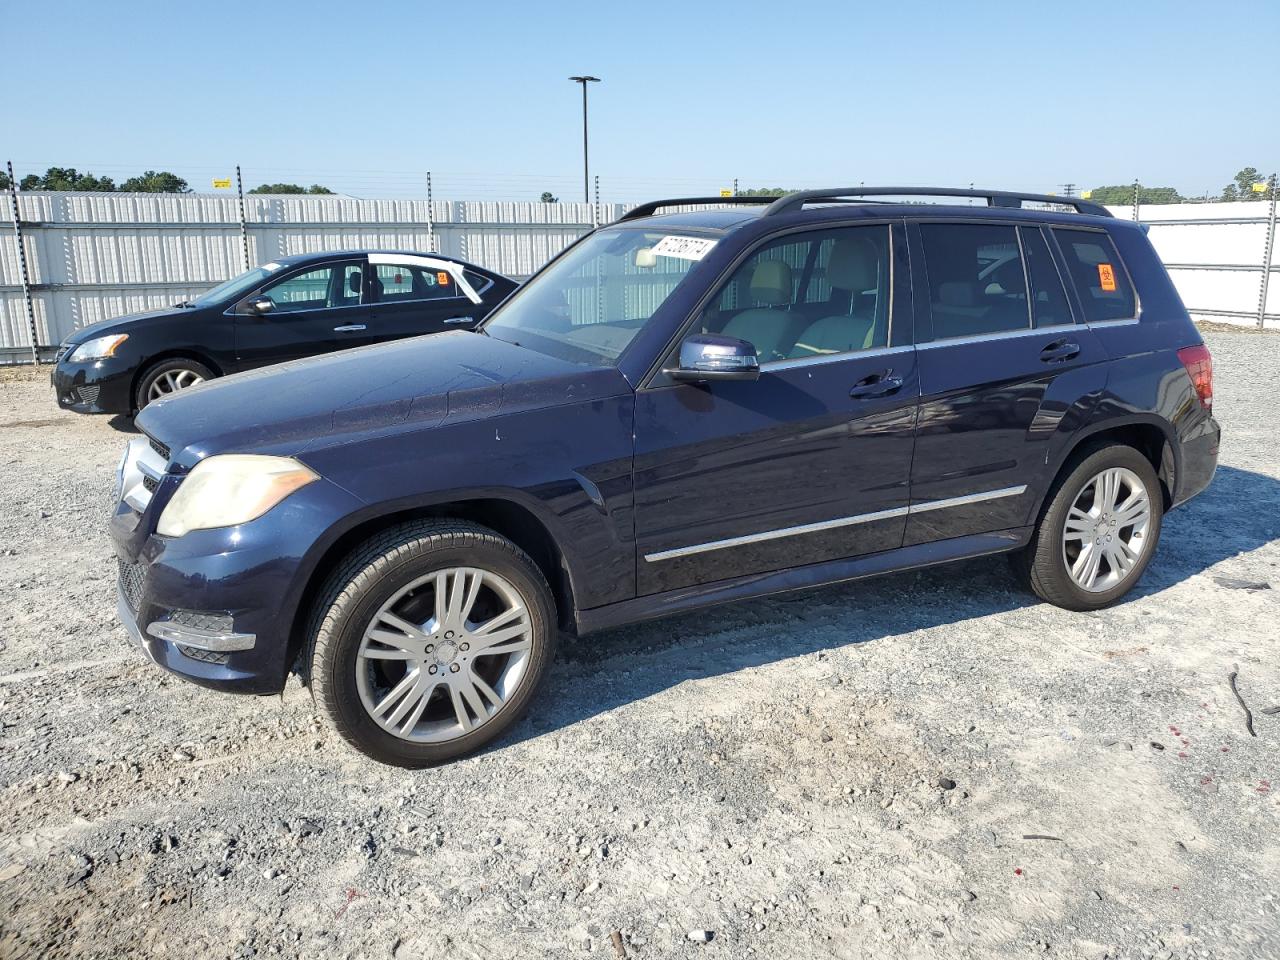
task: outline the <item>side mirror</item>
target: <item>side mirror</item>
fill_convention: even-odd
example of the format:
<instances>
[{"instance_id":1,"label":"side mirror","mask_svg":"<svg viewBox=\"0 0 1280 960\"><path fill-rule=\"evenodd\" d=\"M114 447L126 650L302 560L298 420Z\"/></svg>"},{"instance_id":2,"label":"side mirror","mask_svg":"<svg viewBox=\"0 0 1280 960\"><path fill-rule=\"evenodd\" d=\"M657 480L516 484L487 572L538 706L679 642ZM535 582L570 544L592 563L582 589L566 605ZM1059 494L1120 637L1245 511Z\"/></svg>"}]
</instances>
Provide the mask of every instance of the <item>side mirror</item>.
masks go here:
<instances>
[{"instance_id":1,"label":"side mirror","mask_svg":"<svg viewBox=\"0 0 1280 960\"><path fill-rule=\"evenodd\" d=\"M270 297L263 295L258 295L248 300L247 304L247 308L250 313L260 315L264 315L275 309L275 303Z\"/></svg>"},{"instance_id":2,"label":"side mirror","mask_svg":"<svg viewBox=\"0 0 1280 960\"><path fill-rule=\"evenodd\" d=\"M728 380L753 381L758 379L760 370L755 346L745 340L716 334L695 334L689 336L681 343L678 368L663 371L674 380L684 382L721 381Z\"/></svg>"}]
</instances>

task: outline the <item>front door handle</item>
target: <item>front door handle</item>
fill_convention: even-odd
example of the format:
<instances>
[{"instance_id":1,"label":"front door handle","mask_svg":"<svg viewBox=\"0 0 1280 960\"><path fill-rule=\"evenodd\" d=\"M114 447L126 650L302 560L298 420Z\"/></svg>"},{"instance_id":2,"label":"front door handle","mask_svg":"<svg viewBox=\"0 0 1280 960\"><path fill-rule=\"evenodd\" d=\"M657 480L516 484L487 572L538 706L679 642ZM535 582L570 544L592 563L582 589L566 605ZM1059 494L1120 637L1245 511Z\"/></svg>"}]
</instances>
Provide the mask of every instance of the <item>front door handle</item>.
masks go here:
<instances>
[{"instance_id":1,"label":"front door handle","mask_svg":"<svg viewBox=\"0 0 1280 960\"><path fill-rule=\"evenodd\" d=\"M1080 346L1067 338L1061 338L1052 342L1043 348L1040 354L1041 362L1050 363L1059 363L1069 361L1080 354Z\"/></svg>"},{"instance_id":2,"label":"front door handle","mask_svg":"<svg viewBox=\"0 0 1280 960\"><path fill-rule=\"evenodd\" d=\"M856 399L886 396L896 393L902 386L904 381L902 377L894 375L890 368L867 376L857 382L850 391L850 397Z\"/></svg>"},{"instance_id":3,"label":"front door handle","mask_svg":"<svg viewBox=\"0 0 1280 960\"><path fill-rule=\"evenodd\" d=\"M342 333L349 332L356 332L363 331L367 328L365 324L349 324L335 327L333 331Z\"/></svg>"},{"instance_id":4,"label":"front door handle","mask_svg":"<svg viewBox=\"0 0 1280 960\"><path fill-rule=\"evenodd\" d=\"M458 316L445 319L443 322L446 324L470 324L476 322L473 316Z\"/></svg>"}]
</instances>

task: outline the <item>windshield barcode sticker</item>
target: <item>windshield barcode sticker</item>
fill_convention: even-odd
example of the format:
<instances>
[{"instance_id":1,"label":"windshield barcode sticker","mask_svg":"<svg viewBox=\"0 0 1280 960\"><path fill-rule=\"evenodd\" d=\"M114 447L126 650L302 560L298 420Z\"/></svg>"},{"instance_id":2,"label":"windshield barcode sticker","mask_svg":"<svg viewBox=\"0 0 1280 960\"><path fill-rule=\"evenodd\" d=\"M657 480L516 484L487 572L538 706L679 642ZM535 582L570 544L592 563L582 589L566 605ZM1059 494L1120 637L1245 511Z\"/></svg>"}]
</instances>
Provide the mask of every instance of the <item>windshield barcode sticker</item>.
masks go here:
<instances>
[{"instance_id":1,"label":"windshield barcode sticker","mask_svg":"<svg viewBox=\"0 0 1280 960\"><path fill-rule=\"evenodd\" d=\"M694 261L701 260L716 244L717 240L684 236L667 235L663 237L652 249L654 256L662 256Z\"/></svg>"}]
</instances>

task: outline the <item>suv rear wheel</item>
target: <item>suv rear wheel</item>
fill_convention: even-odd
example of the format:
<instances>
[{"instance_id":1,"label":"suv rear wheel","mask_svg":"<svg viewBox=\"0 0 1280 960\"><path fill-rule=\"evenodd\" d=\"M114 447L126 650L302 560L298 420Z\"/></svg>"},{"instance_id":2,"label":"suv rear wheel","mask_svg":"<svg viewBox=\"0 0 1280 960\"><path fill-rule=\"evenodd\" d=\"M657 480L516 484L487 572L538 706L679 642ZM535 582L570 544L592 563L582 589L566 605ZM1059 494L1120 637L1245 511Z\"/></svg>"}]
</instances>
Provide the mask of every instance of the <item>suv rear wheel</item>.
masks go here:
<instances>
[{"instance_id":1,"label":"suv rear wheel","mask_svg":"<svg viewBox=\"0 0 1280 960\"><path fill-rule=\"evenodd\" d=\"M534 562L510 541L475 523L456 521L410 523L384 533L355 552L334 575L312 618L311 676L317 698L339 733L360 751L384 763L407 767L422 767L468 753L495 739L523 714L552 661L555 641L553 602L547 583Z\"/></svg>"},{"instance_id":2,"label":"suv rear wheel","mask_svg":"<svg viewBox=\"0 0 1280 960\"><path fill-rule=\"evenodd\" d=\"M1039 597L1062 608L1081 611L1110 606L1138 582L1155 551L1161 530L1163 501L1159 479L1147 458L1129 446L1106 446L1084 457L1057 484L1028 547L1014 558L1015 568Z\"/></svg>"}]
</instances>

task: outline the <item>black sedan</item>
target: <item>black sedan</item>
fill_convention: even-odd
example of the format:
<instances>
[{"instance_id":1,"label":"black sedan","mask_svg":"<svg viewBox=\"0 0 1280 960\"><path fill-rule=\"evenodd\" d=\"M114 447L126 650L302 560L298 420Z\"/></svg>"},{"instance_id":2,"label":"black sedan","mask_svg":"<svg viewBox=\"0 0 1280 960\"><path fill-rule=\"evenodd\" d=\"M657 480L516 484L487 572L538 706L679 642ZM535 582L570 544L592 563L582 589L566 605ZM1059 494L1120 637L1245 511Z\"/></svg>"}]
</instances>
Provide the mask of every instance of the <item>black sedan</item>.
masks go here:
<instances>
[{"instance_id":1,"label":"black sedan","mask_svg":"<svg viewBox=\"0 0 1280 960\"><path fill-rule=\"evenodd\" d=\"M272 261L218 285L200 297L165 310L125 316L93 324L77 331L59 347L52 379L59 407L77 412L133 414L158 397L228 374L330 351L447 330L472 328L517 286L515 281L468 263L437 254L363 251L297 255Z\"/></svg>"}]
</instances>

